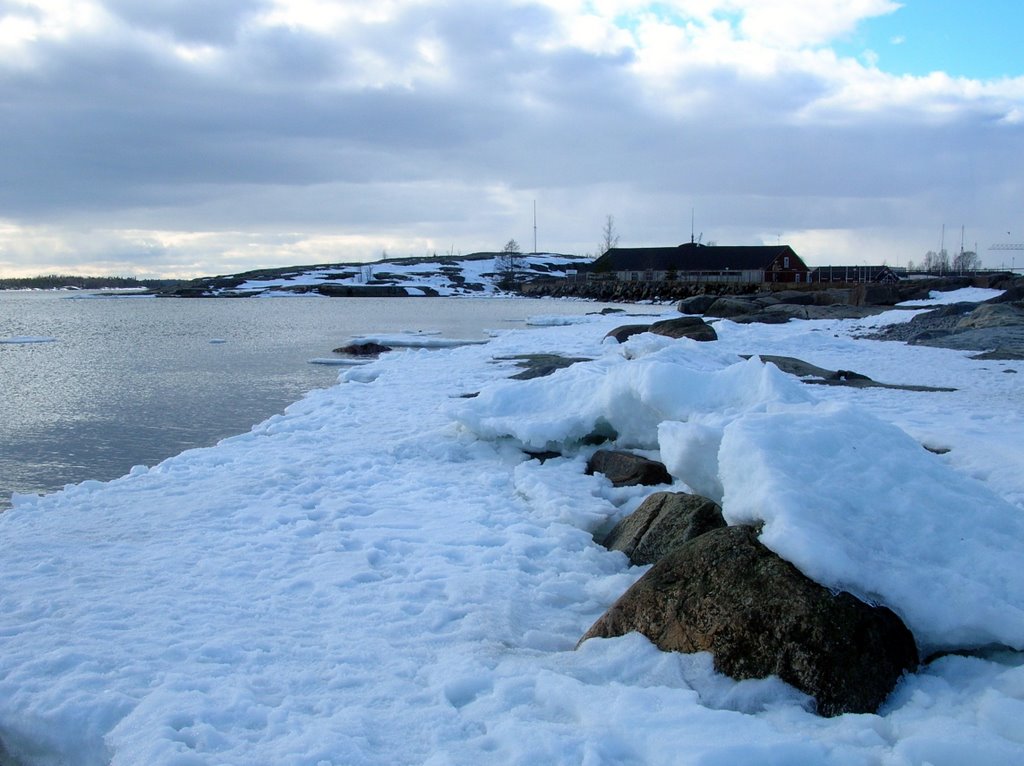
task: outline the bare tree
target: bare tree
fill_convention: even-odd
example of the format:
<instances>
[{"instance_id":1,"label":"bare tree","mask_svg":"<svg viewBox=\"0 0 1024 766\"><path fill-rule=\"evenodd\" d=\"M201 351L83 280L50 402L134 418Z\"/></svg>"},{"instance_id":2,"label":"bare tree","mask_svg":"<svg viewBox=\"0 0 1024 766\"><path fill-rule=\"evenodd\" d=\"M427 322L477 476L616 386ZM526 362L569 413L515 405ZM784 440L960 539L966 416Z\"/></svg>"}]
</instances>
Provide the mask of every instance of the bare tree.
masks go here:
<instances>
[{"instance_id":1,"label":"bare tree","mask_svg":"<svg viewBox=\"0 0 1024 766\"><path fill-rule=\"evenodd\" d=\"M950 271L950 262L948 252L945 248L937 252L933 251L928 251L925 255L921 265L922 270L932 273L936 272L943 273Z\"/></svg>"},{"instance_id":2,"label":"bare tree","mask_svg":"<svg viewBox=\"0 0 1024 766\"><path fill-rule=\"evenodd\" d=\"M618 246L619 239L619 235L615 232L614 216L609 213L606 217L606 221L602 231L602 239L598 246L598 251L597 256L601 256L609 250Z\"/></svg>"},{"instance_id":3,"label":"bare tree","mask_svg":"<svg viewBox=\"0 0 1024 766\"><path fill-rule=\"evenodd\" d=\"M976 252L972 251L962 251L953 258L952 267L953 270L960 273L965 272L975 271L981 266L980 258Z\"/></svg>"},{"instance_id":4,"label":"bare tree","mask_svg":"<svg viewBox=\"0 0 1024 766\"><path fill-rule=\"evenodd\" d=\"M513 289L517 283L522 267L521 261L522 257L520 247L515 239L510 239L503 248L496 261L496 271L499 276L499 286L507 290Z\"/></svg>"}]
</instances>

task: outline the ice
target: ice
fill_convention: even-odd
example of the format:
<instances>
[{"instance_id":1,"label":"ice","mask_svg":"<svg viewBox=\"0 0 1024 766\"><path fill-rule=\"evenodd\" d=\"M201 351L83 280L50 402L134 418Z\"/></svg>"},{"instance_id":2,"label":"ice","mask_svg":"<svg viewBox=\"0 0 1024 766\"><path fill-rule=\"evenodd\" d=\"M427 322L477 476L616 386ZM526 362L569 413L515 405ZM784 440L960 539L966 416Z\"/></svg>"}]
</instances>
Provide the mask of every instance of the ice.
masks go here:
<instances>
[{"instance_id":1,"label":"ice","mask_svg":"<svg viewBox=\"0 0 1024 766\"><path fill-rule=\"evenodd\" d=\"M470 345L482 345L487 343L488 339L465 339L441 337L439 334L430 332L410 332L406 333L367 335L362 335L351 339L348 343L357 344L373 343L394 348L441 349Z\"/></svg>"},{"instance_id":2,"label":"ice","mask_svg":"<svg viewBox=\"0 0 1024 766\"><path fill-rule=\"evenodd\" d=\"M356 366L368 364L373 360L354 358L332 357L316 357L307 361L311 364L315 364L333 366Z\"/></svg>"},{"instance_id":3,"label":"ice","mask_svg":"<svg viewBox=\"0 0 1024 766\"><path fill-rule=\"evenodd\" d=\"M717 322L720 341L706 344L641 334L620 345L603 337L624 318L594 316L584 323L495 332L487 344L409 349L340 371L338 385L313 392L248 433L106 482L87 482L44 497L19 495L0 519L5 561L0 586L0 761L21 764L454 764L557 763L674 764L1004 764L1024 761L1024 653L974 644L1020 645L1023 482L1021 375L1006 374L1016 363L972 361L962 352L857 339L863 320L754 325ZM709 655L663 654L638 634L574 644L598 616L645 571L594 543L593 534L638 506L648 488L616 488L583 470L594 432L666 461L681 489L692 484L721 497L731 521L764 520L764 540L816 576L895 605L926 648L972 644L971 656L941 656L902 680L878 715L814 716L807 699L777 679L735 682L715 672ZM880 380L956 387L950 394L808 386L762 362L757 354L793 355L829 369L854 369ZM590 358L542 379L511 381L515 355L540 353ZM564 457L532 460L520 448L557 447ZM933 456L921 444L942 444L950 452Z\"/></svg>"},{"instance_id":4,"label":"ice","mask_svg":"<svg viewBox=\"0 0 1024 766\"><path fill-rule=\"evenodd\" d=\"M0 338L0 344L9 344L13 345L24 344L50 343L57 342L58 338L46 336L12 336L4 338Z\"/></svg>"}]
</instances>

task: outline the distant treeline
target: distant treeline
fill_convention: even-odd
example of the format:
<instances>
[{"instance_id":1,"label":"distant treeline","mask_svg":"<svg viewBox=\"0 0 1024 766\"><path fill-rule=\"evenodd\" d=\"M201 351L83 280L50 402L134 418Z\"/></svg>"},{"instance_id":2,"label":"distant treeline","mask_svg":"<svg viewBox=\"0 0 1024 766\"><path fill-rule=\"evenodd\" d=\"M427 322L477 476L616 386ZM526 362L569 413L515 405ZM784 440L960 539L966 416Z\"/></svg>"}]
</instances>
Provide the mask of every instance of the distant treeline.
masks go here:
<instances>
[{"instance_id":1,"label":"distant treeline","mask_svg":"<svg viewBox=\"0 0 1024 766\"><path fill-rule=\"evenodd\" d=\"M23 289L58 289L67 288L91 290L136 288L159 289L180 284L182 280L152 279L139 280L131 277L117 277L105 276L99 277L64 275L47 275L25 278L0 278L0 290Z\"/></svg>"}]
</instances>

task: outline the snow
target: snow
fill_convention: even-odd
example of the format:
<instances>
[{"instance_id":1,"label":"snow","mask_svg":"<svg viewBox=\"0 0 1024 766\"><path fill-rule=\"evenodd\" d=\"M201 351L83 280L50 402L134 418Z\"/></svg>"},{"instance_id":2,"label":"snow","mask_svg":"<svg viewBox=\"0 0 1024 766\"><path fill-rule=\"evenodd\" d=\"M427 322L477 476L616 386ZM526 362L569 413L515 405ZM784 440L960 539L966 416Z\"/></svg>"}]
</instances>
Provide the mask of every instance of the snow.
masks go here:
<instances>
[{"instance_id":1,"label":"snow","mask_svg":"<svg viewBox=\"0 0 1024 766\"><path fill-rule=\"evenodd\" d=\"M345 287L385 286L401 288L407 296L423 296L431 294L448 297L457 296L494 296L503 293L498 284L501 280L501 268L494 257L477 254L466 256L435 256L431 258L411 258L365 264L347 264L310 268L274 278L248 280L229 290L215 289L213 293L247 294L262 297L291 296L321 296L315 292L300 292L295 289L324 286ZM519 255L516 265L518 277L529 279L553 275L563 276L586 260L580 257L546 253L532 253Z\"/></svg>"},{"instance_id":2,"label":"snow","mask_svg":"<svg viewBox=\"0 0 1024 766\"><path fill-rule=\"evenodd\" d=\"M620 346L603 335L638 318L590 316L583 323L494 332L487 345L403 349L339 373L339 385L313 393L249 432L106 483L86 482L45 497L15 496L13 508L0 516L5 562L0 583L0 763L41 764L829 764L834 766L1024 762L1024 654L992 643L1022 648L1022 383L1011 362L977 362L962 352L857 339L865 321L835 320L764 326L718 322L719 342L702 344L641 333ZM903 679L879 714L817 718L803 696L777 679L735 682L714 672L709 655L665 654L637 635L574 644L598 616L646 570L593 543L592 534L636 507L651 488L612 488L603 477L584 475L587 435L597 431L667 462L681 489L695 484L720 497L731 521L764 520L764 541L805 570L900 610L925 650L958 645L975 653L940 657ZM742 353L791 355L828 369L852 369L887 382L954 386L952 393L808 386ZM590 358L544 378L510 382L514 356L533 352ZM522 448L561 447L564 458L526 460ZM923 450L921 442L951 449L941 457Z\"/></svg>"},{"instance_id":3,"label":"snow","mask_svg":"<svg viewBox=\"0 0 1024 766\"><path fill-rule=\"evenodd\" d=\"M958 302L982 302L997 297L1002 294L1003 290L991 288L969 287L956 290L943 292L934 290L930 291L928 299L911 301L899 305L918 305L933 306L946 305Z\"/></svg>"}]
</instances>

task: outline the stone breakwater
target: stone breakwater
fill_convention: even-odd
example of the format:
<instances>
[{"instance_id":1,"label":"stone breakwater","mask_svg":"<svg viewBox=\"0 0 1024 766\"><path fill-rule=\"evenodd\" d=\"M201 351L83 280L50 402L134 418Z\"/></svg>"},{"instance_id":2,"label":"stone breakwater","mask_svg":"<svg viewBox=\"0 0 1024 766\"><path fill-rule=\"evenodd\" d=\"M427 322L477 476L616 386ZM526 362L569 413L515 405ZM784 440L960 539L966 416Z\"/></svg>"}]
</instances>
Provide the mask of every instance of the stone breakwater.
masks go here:
<instances>
[{"instance_id":1,"label":"stone breakwater","mask_svg":"<svg viewBox=\"0 0 1024 766\"><path fill-rule=\"evenodd\" d=\"M625 282L614 280L597 280L583 281L563 279L540 279L521 285L519 292L530 297L572 297L590 299L604 302L677 301L696 296L739 296L771 298L782 292L796 292L813 295L824 294L832 297L819 299L841 305L893 305L902 301L924 299L933 290L950 290L971 286L1003 289L1014 281L1012 274L1000 272L982 275L909 280L894 285L864 284L835 287L818 284L805 285L798 288L789 284L769 285L759 284L668 282Z\"/></svg>"}]
</instances>

